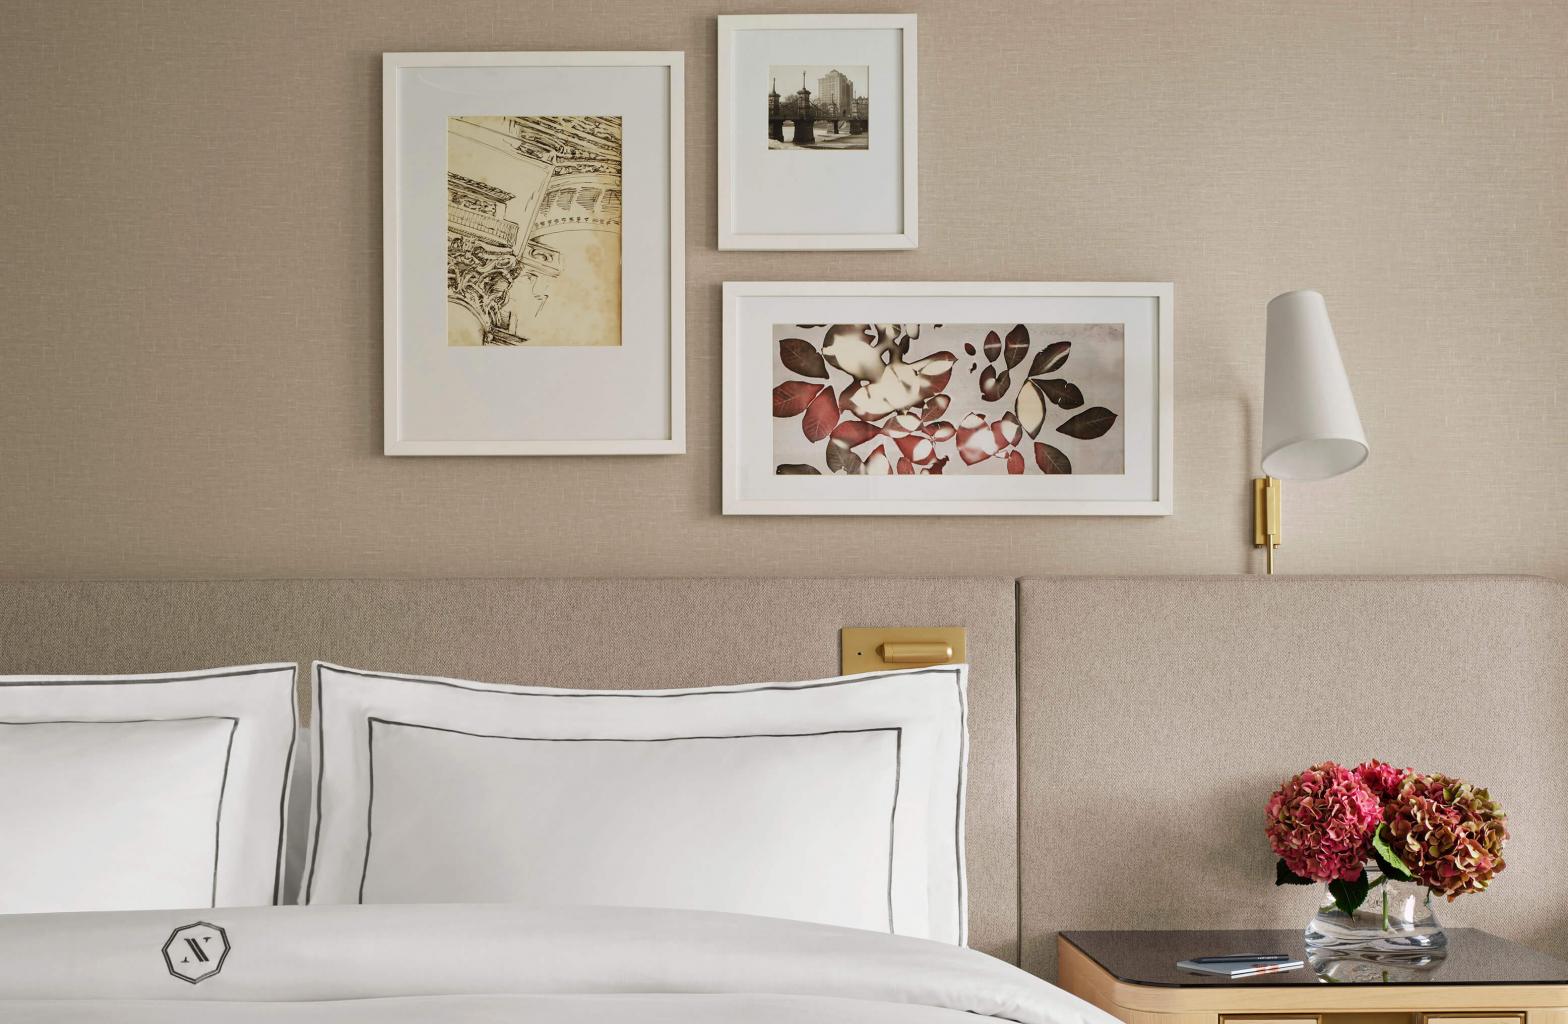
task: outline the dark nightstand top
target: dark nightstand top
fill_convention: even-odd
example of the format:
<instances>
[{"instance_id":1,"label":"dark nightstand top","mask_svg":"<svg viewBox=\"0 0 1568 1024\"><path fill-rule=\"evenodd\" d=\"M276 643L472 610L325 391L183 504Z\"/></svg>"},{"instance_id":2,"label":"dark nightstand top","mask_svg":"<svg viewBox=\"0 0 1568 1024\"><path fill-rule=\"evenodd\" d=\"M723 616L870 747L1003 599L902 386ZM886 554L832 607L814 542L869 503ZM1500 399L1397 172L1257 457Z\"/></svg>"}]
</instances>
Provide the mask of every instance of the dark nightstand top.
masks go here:
<instances>
[{"instance_id":1,"label":"dark nightstand top","mask_svg":"<svg viewBox=\"0 0 1568 1024\"><path fill-rule=\"evenodd\" d=\"M1120 981L1138 985L1181 988L1232 987L1283 987L1321 985L1323 981L1308 966L1296 971L1239 979L1190 973L1176 968L1177 961L1201 956L1269 952L1287 953L1306 961L1301 930L1217 930L1129 931L1067 931L1060 936ZM1342 984L1479 985L1568 984L1568 963L1474 928L1446 929L1449 953L1444 961L1429 969L1402 973L1398 980L1366 982L1348 981Z\"/></svg>"}]
</instances>

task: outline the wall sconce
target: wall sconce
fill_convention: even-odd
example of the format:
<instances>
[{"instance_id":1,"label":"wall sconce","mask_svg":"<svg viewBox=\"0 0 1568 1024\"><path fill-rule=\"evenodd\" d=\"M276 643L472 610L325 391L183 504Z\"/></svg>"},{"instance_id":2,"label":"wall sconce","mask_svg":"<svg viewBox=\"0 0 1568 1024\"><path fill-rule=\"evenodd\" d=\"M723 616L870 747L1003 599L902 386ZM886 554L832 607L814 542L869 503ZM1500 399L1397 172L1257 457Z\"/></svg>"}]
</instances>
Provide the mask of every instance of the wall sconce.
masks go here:
<instances>
[{"instance_id":1,"label":"wall sconce","mask_svg":"<svg viewBox=\"0 0 1568 1024\"><path fill-rule=\"evenodd\" d=\"M1268 303L1264 406L1261 455L1262 478L1254 479L1254 545L1267 549L1267 573L1274 572L1274 551L1281 538L1281 480L1314 480L1331 478L1358 467L1368 457L1369 449L1322 294L1309 289L1283 293Z\"/></svg>"}]
</instances>

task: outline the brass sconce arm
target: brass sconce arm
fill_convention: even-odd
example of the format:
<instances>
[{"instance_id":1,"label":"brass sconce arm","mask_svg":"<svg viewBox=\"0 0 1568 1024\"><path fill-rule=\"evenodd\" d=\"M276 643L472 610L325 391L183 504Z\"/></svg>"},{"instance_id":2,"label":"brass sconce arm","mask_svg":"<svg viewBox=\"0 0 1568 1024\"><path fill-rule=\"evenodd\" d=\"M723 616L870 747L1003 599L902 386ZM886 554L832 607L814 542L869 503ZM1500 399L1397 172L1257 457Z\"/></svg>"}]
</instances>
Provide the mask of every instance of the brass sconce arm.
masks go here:
<instances>
[{"instance_id":1,"label":"brass sconce arm","mask_svg":"<svg viewBox=\"0 0 1568 1024\"><path fill-rule=\"evenodd\" d=\"M1267 556L1267 574L1274 574L1274 551L1279 545L1281 537L1281 481L1271 476L1253 479L1254 535L1254 547L1265 547Z\"/></svg>"}]
</instances>

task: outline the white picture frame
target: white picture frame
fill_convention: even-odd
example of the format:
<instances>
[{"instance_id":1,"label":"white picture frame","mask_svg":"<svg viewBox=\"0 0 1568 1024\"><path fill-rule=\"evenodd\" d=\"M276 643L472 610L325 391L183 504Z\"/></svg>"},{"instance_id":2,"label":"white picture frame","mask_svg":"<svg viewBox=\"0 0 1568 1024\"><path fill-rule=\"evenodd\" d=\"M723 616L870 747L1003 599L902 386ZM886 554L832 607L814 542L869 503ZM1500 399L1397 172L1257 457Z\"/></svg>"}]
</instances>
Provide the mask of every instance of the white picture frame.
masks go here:
<instances>
[{"instance_id":1,"label":"white picture frame","mask_svg":"<svg viewBox=\"0 0 1568 1024\"><path fill-rule=\"evenodd\" d=\"M918 71L917 18L914 14L724 15L718 17L718 247L722 250L911 250L918 246ZM853 152L780 152L769 139L780 124L774 104L794 102L795 96L765 99L761 89L790 92L793 83L768 85L770 71L778 68L833 67L840 61L862 69L868 88L864 146Z\"/></svg>"},{"instance_id":2,"label":"white picture frame","mask_svg":"<svg viewBox=\"0 0 1568 1024\"><path fill-rule=\"evenodd\" d=\"M679 52L560 52L387 53L383 55L384 450L390 456L677 454L685 452L684 286L684 55ZM527 292L497 289L511 306L464 334L452 325L461 295L494 293L454 286L452 254L457 208L471 197L450 192L458 129L524 146L535 125L614 125L603 134L614 161L567 168L613 169L609 187L546 190L568 161L562 152L535 151L546 183L508 192L465 177L477 204L508 194L476 215L483 241L494 242L512 277L534 286ZM563 300L547 291L569 274L593 273L597 316L576 319L588 341L542 330L538 344L512 328L520 303L543 310L555 296L555 323L568 322L586 289L575 286ZM604 259L572 258L574 249L553 247L532 233L541 224L577 246L595 229L607 236L613 224L618 261L613 281ZM568 191L577 198L548 220L537 219ZM511 200L520 196L531 213L513 215ZM478 347L457 348L457 337L480 337ZM594 226L559 226L574 215ZM447 260L447 284L440 284L442 256ZM555 268L557 281L540 284ZM508 124L522 139L506 138Z\"/></svg>"},{"instance_id":3,"label":"white picture frame","mask_svg":"<svg viewBox=\"0 0 1568 1024\"><path fill-rule=\"evenodd\" d=\"M1171 283L915 282L747 282L723 285L723 513L727 515L996 515L1156 516L1172 514L1174 502L1174 287ZM808 426L820 387L829 392L814 433ZM896 392L899 382L928 380L934 390ZM839 345L867 344L859 372L847 356L863 357ZM899 372L873 382L888 361L902 364ZM1021 397L1027 388L1039 395L1040 413ZM823 457L835 444L843 446L837 461ZM965 410L982 410L979 429ZM785 449L808 456L786 462ZM897 392L906 398L883 404L883 397ZM1065 378L1081 373L1082 388Z\"/></svg>"}]
</instances>

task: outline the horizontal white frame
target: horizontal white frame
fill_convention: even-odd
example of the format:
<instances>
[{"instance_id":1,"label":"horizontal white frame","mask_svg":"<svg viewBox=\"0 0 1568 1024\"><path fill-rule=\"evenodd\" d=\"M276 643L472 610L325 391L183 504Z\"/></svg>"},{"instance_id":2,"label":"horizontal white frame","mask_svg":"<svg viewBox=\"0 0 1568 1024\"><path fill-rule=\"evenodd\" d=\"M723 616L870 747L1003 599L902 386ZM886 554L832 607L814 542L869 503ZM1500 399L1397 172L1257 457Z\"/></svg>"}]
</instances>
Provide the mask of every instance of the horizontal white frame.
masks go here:
<instances>
[{"instance_id":1,"label":"horizontal white frame","mask_svg":"<svg viewBox=\"0 0 1568 1024\"><path fill-rule=\"evenodd\" d=\"M913 14L854 14L808 15L785 14L781 15L718 15L718 62L718 249L723 250L835 250L862 251L913 249L918 247L918 115L917 16ZM902 31L902 231L887 233L838 234L788 234L736 233L733 221L731 176L734 170L732 151L735 138L730 91L734 76L734 35L738 30L895 29Z\"/></svg>"},{"instance_id":2,"label":"horizontal white frame","mask_svg":"<svg viewBox=\"0 0 1568 1024\"><path fill-rule=\"evenodd\" d=\"M723 283L723 380L722 511L724 515L989 516L1166 516L1174 513L1174 382L1173 378L1174 284L1165 282L807 282L751 281ZM746 499L737 493L741 457L740 434L742 367L740 356L740 303L747 298L803 295L815 297L1037 297L1152 298L1157 303L1157 442L1156 493L1152 500L980 500L959 502L888 499L831 501Z\"/></svg>"},{"instance_id":3,"label":"horizontal white frame","mask_svg":"<svg viewBox=\"0 0 1568 1024\"><path fill-rule=\"evenodd\" d=\"M645 455L684 454L686 450L684 316L685 268L684 207L684 51L532 51L528 52L432 52L383 54L384 426L384 454L391 456L504 455L570 456L575 455ZM413 68L518 67L666 67L669 73L669 259L670 263L669 372L670 437L664 439L522 440L467 440L409 441L398 436L400 391L400 332L397 283L399 279L398 222L399 169L397 160L398 120L396 77L400 70Z\"/></svg>"}]
</instances>

